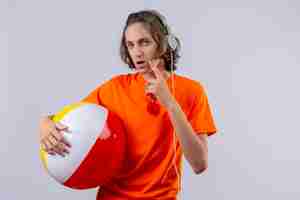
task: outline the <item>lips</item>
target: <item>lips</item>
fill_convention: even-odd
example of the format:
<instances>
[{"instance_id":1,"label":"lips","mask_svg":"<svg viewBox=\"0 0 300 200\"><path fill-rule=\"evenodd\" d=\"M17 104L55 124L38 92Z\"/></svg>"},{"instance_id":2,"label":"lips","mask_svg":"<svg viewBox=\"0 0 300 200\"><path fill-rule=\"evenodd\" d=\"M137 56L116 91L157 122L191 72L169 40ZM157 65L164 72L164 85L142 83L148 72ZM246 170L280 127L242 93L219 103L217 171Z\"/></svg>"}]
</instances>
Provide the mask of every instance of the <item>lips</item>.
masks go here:
<instances>
[{"instance_id":1,"label":"lips","mask_svg":"<svg viewBox=\"0 0 300 200\"><path fill-rule=\"evenodd\" d=\"M134 62L137 64L135 64L138 68L143 69L141 68L146 68L146 63L143 59L142 61L138 61Z\"/></svg>"},{"instance_id":2,"label":"lips","mask_svg":"<svg viewBox=\"0 0 300 200\"><path fill-rule=\"evenodd\" d=\"M146 62L144 61L137 61L136 63L139 65L144 64Z\"/></svg>"},{"instance_id":3,"label":"lips","mask_svg":"<svg viewBox=\"0 0 300 200\"><path fill-rule=\"evenodd\" d=\"M136 61L135 64L136 68L140 70L141 73L148 73L149 71L149 67L146 61L144 60L138 60L140 61Z\"/></svg>"}]
</instances>

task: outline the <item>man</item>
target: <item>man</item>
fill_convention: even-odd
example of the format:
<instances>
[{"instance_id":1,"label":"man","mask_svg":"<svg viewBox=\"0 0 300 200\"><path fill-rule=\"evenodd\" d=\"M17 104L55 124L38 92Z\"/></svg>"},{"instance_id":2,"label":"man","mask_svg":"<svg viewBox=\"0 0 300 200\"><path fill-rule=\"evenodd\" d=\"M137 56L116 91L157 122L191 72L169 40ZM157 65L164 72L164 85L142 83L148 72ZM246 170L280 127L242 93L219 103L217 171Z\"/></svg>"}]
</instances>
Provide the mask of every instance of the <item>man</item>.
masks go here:
<instances>
[{"instance_id":1,"label":"man","mask_svg":"<svg viewBox=\"0 0 300 200\"><path fill-rule=\"evenodd\" d=\"M197 175L207 168L208 160L207 136L214 134L216 130L205 91L200 83L182 76L172 73L178 67L174 65L179 59L178 53L180 45L179 40L175 37L177 45L173 48L167 37L170 32L161 14L153 10L144 10L129 15L124 28L120 48L121 59L136 73L118 75L102 84L90 93L87 97L83 98L83 102L93 103L103 106L119 115L125 124L127 140L127 157L121 174L108 184L100 187L97 199L106 200L143 199L175 199L180 189L182 169L181 164L183 154ZM62 137L60 132L67 128L61 124L55 124L48 118L43 118L41 122L41 144L46 151L53 154L57 153L62 155L67 152L67 143Z\"/></svg>"}]
</instances>

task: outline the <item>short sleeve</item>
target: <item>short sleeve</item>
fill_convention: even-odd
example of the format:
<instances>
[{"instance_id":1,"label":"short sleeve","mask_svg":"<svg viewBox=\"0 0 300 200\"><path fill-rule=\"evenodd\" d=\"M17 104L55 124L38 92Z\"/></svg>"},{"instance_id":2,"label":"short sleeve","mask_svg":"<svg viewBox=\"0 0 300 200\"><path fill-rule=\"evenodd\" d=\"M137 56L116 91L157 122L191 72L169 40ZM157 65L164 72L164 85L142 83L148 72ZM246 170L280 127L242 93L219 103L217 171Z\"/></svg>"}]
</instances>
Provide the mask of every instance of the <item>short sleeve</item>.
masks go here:
<instances>
[{"instance_id":1,"label":"short sleeve","mask_svg":"<svg viewBox=\"0 0 300 200\"><path fill-rule=\"evenodd\" d=\"M81 99L81 102L90 103L100 105L106 107L111 98L111 90L113 86L113 79L111 79L109 80L104 82L97 87L88 94L88 95Z\"/></svg>"},{"instance_id":2,"label":"short sleeve","mask_svg":"<svg viewBox=\"0 0 300 200\"><path fill-rule=\"evenodd\" d=\"M199 84L197 86L193 95L193 102L191 110L188 118L194 130L197 134L201 134L205 133L209 136L215 134L217 131L212 114L208 100L208 98L204 89L204 87Z\"/></svg>"},{"instance_id":3,"label":"short sleeve","mask_svg":"<svg viewBox=\"0 0 300 200\"><path fill-rule=\"evenodd\" d=\"M102 87L100 86L98 87L91 92L85 97L82 100L81 98L81 102L96 104L101 105L100 92Z\"/></svg>"}]
</instances>

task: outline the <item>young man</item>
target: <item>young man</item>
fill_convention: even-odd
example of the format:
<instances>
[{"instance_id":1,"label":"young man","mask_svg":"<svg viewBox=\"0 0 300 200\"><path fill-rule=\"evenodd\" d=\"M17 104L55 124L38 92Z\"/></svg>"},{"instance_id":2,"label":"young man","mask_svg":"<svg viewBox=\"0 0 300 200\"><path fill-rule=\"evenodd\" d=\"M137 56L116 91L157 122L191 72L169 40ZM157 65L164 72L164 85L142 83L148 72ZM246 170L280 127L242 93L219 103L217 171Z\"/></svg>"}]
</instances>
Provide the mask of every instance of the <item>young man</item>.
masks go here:
<instances>
[{"instance_id":1,"label":"young man","mask_svg":"<svg viewBox=\"0 0 300 200\"><path fill-rule=\"evenodd\" d=\"M177 44L174 49L168 39L170 32L162 16L155 10L144 10L129 15L124 28L120 48L121 59L136 73L118 75L98 87L81 101L85 102L99 104L118 114L125 124L127 139L127 158L121 174L110 183L100 188L96 199L101 200L148 199L175 199L181 186L182 160L183 154L196 174L203 172L207 167L208 157L207 136L214 134L216 130L205 90L199 82L171 73L172 69L177 70L173 63L177 63L179 57L178 52L180 45L179 40L175 38ZM60 124L54 124L50 119L46 118L41 121L41 143L44 149L50 153L65 154L68 145L61 136L60 131L67 128Z\"/></svg>"}]
</instances>

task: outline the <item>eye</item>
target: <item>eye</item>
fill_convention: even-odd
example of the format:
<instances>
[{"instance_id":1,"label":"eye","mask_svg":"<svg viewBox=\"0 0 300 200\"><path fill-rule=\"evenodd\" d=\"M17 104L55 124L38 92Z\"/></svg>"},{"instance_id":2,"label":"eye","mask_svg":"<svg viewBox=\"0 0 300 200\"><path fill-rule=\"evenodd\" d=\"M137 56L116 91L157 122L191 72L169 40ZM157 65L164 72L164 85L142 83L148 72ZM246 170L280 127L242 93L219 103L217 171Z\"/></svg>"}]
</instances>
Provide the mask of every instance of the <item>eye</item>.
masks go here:
<instances>
[{"instance_id":1,"label":"eye","mask_svg":"<svg viewBox=\"0 0 300 200\"><path fill-rule=\"evenodd\" d=\"M150 44L150 41L146 40L145 39L142 43L142 45L146 45Z\"/></svg>"},{"instance_id":2,"label":"eye","mask_svg":"<svg viewBox=\"0 0 300 200\"><path fill-rule=\"evenodd\" d=\"M134 46L133 45L132 43L128 43L126 44L127 48L131 48L130 49Z\"/></svg>"}]
</instances>

